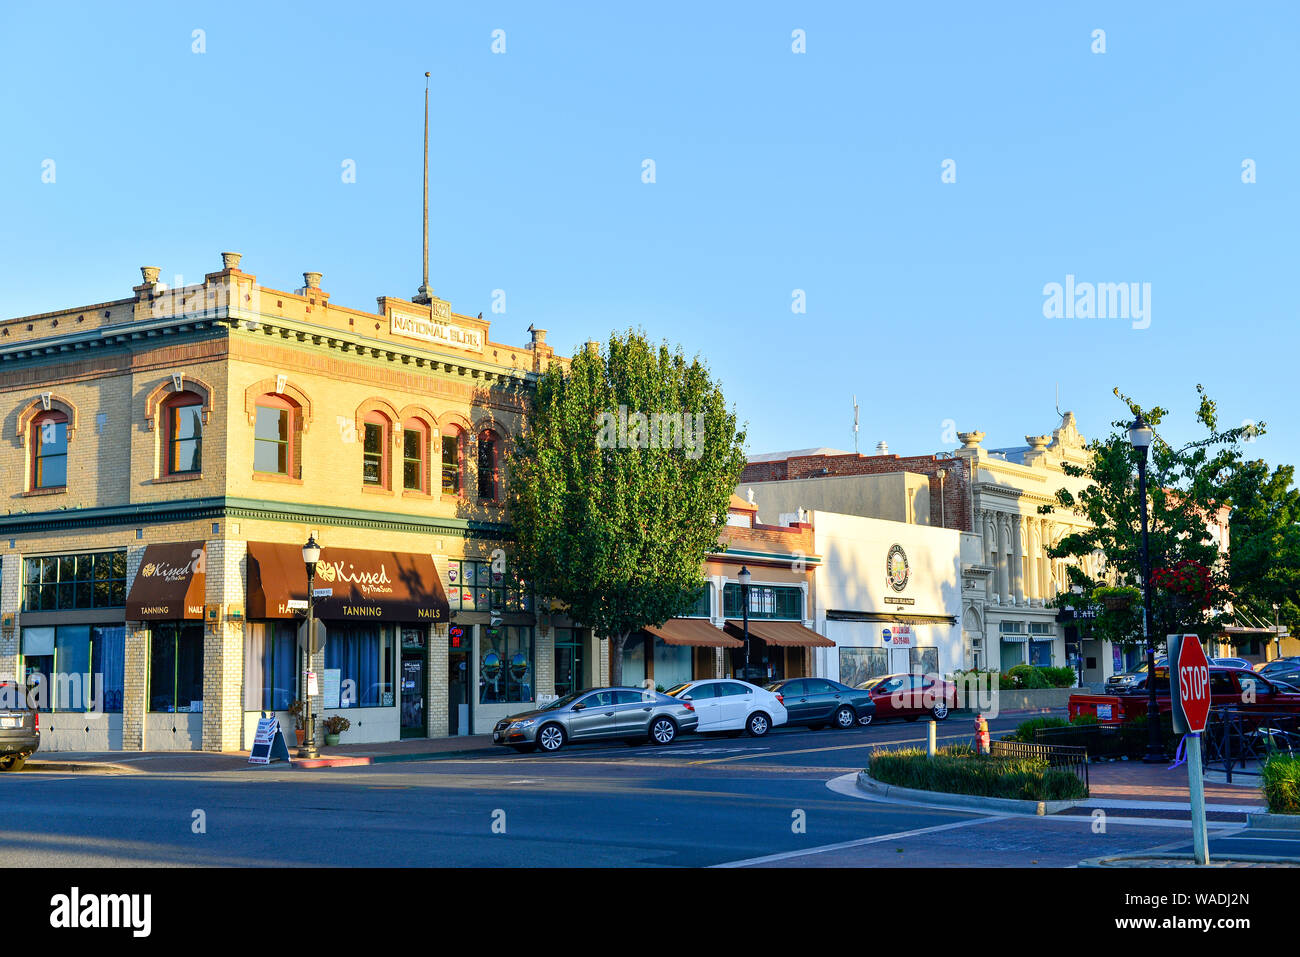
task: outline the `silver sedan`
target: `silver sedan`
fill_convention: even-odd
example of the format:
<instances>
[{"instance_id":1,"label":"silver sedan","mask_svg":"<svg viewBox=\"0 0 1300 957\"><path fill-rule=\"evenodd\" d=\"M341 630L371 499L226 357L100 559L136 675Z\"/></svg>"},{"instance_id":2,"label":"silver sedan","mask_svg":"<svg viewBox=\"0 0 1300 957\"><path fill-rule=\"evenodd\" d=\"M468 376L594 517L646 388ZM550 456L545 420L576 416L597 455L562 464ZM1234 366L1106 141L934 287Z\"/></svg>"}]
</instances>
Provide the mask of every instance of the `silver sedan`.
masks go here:
<instances>
[{"instance_id":1,"label":"silver sedan","mask_svg":"<svg viewBox=\"0 0 1300 957\"><path fill-rule=\"evenodd\" d=\"M621 739L633 743L651 742L658 745L669 744L680 733L695 731L699 718L691 704L654 691L623 687L593 689L564 696L539 708L502 719L493 728L493 742L523 752L539 749L551 754L571 742Z\"/></svg>"}]
</instances>

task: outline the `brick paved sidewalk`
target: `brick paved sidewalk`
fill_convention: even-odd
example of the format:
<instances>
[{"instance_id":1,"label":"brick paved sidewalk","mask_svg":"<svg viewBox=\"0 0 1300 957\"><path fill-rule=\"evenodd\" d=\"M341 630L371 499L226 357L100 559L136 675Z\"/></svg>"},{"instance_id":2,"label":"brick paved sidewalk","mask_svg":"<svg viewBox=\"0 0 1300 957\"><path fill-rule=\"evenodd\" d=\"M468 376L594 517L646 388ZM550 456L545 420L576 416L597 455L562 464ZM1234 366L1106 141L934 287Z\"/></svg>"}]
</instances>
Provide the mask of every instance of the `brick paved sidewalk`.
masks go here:
<instances>
[{"instance_id":1,"label":"brick paved sidewalk","mask_svg":"<svg viewBox=\"0 0 1300 957\"><path fill-rule=\"evenodd\" d=\"M1163 801L1186 804L1189 800L1187 770L1184 764L1170 770L1167 764L1148 765L1137 761L1095 763L1089 766L1090 796L1094 799L1149 801ZM1205 797L1207 804L1262 805L1264 800L1257 783L1238 777L1242 784L1205 783Z\"/></svg>"}]
</instances>

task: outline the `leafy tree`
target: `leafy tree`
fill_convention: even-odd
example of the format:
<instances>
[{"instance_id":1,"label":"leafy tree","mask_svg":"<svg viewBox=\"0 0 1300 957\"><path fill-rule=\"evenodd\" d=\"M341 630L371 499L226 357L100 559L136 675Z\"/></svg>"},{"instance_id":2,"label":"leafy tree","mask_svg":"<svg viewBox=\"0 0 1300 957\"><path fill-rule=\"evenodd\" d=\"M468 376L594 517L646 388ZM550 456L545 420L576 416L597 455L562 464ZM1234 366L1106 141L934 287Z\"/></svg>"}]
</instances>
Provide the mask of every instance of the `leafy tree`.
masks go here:
<instances>
[{"instance_id":1,"label":"leafy tree","mask_svg":"<svg viewBox=\"0 0 1300 957\"><path fill-rule=\"evenodd\" d=\"M1135 417L1141 413L1156 434L1149 452L1147 475L1149 545L1151 572L1173 569L1183 561L1196 563L1208 571L1210 608L1164 589L1152 588L1152 629L1155 642L1172 633L1198 633L1203 639L1215 633L1226 618L1223 610L1231 598L1228 568L1208 525L1229 500L1228 482L1240 457L1237 446L1246 438L1263 433L1263 424L1220 430L1215 404L1198 384L1197 420L1206 434L1176 450L1161 437L1159 428L1170 413L1160 406L1143 409L1134 400L1114 390ZM1089 464L1083 468L1066 464L1066 474L1090 480L1076 496L1064 488L1057 493L1057 505L1040 506L1040 512L1048 513L1061 506L1090 521L1091 527L1065 536L1049 553L1056 558L1083 559L1099 551L1105 556L1100 575L1094 579L1075 563L1068 566L1071 585L1082 587L1082 595L1059 595L1056 605L1080 607L1095 604L1094 590L1115 584L1140 585L1142 543L1137 469L1140 453L1132 448L1127 434L1131 420L1116 420L1111 435L1091 442ZM1142 642L1140 605L1127 611L1100 613L1092 634L1126 644Z\"/></svg>"},{"instance_id":2,"label":"leafy tree","mask_svg":"<svg viewBox=\"0 0 1300 957\"><path fill-rule=\"evenodd\" d=\"M510 505L518 571L537 593L566 605L571 616L610 641L612 682L621 685L623 649L629 636L646 625L656 625L690 610L703 583L702 567L706 552L717 549L720 526L725 523L730 496L744 464L743 435L704 363L664 344L653 347L639 331L612 334L603 352L592 348L576 354L567 372L554 363L539 379L525 427L510 456Z\"/></svg>"},{"instance_id":3,"label":"leafy tree","mask_svg":"<svg viewBox=\"0 0 1300 957\"><path fill-rule=\"evenodd\" d=\"M1234 609L1239 624L1274 623L1272 604L1279 604L1278 619L1296 633L1300 633L1300 492L1293 486L1294 466L1281 466L1272 471L1263 460L1238 461L1225 487L1232 506L1230 545L1230 584L1234 597Z\"/></svg>"}]
</instances>

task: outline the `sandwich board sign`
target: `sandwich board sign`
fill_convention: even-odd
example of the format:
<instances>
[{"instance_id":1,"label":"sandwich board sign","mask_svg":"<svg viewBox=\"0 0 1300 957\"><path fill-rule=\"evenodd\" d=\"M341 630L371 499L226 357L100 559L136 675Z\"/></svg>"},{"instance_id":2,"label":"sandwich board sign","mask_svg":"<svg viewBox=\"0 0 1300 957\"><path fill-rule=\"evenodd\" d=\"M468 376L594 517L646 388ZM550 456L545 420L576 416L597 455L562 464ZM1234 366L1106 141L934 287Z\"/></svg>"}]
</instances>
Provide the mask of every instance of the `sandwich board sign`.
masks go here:
<instances>
[{"instance_id":1,"label":"sandwich board sign","mask_svg":"<svg viewBox=\"0 0 1300 957\"><path fill-rule=\"evenodd\" d=\"M1174 732L1184 734L1193 835L1194 860L1201 865L1208 865L1208 840L1205 810L1201 734L1205 729L1211 704L1209 670L1209 664L1197 634L1167 636L1167 644L1170 667L1171 703Z\"/></svg>"},{"instance_id":2,"label":"sandwich board sign","mask_svg":"<svg viewBox=\"0 0 1300 957\"><path fill-rule=\"evenodd\" d=\"M265 765L277 760L289 761L289 755L286 743L277 718L273 715L269 717L263 712L263 717L259 720L249 760L249 764L261 764Z\"/></svg>"}]
</instances>

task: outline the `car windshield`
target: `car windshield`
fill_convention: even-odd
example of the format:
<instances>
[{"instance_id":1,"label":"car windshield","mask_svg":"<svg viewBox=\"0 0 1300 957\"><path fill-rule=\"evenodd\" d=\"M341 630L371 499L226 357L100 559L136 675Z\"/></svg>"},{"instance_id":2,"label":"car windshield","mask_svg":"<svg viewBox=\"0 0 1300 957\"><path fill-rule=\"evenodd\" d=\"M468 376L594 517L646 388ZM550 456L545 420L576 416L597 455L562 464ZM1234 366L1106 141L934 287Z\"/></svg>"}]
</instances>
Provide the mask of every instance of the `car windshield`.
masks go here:
<instances>
[{"instance_id":1,"label":"car windshield","mask_svg":"<svg viewBox=\"0 0 1300 957\"><path fill-rule=\"evenodd\" d=\"M678 697L692 686L692 683L686 683L674 687L665 692L666 695L673 697Z\"/></svg>"},{"instance_id":2,"label":"car windshield","mask_svg":"<svg viewBox=\"0 0 1300 957\"><path fill-rule=\"evenodd\" d=\"M537 710L546 711L556 710L564 707L581 697L585 692L576 692L561 697Z\"/></svg>"}]
</instances>

